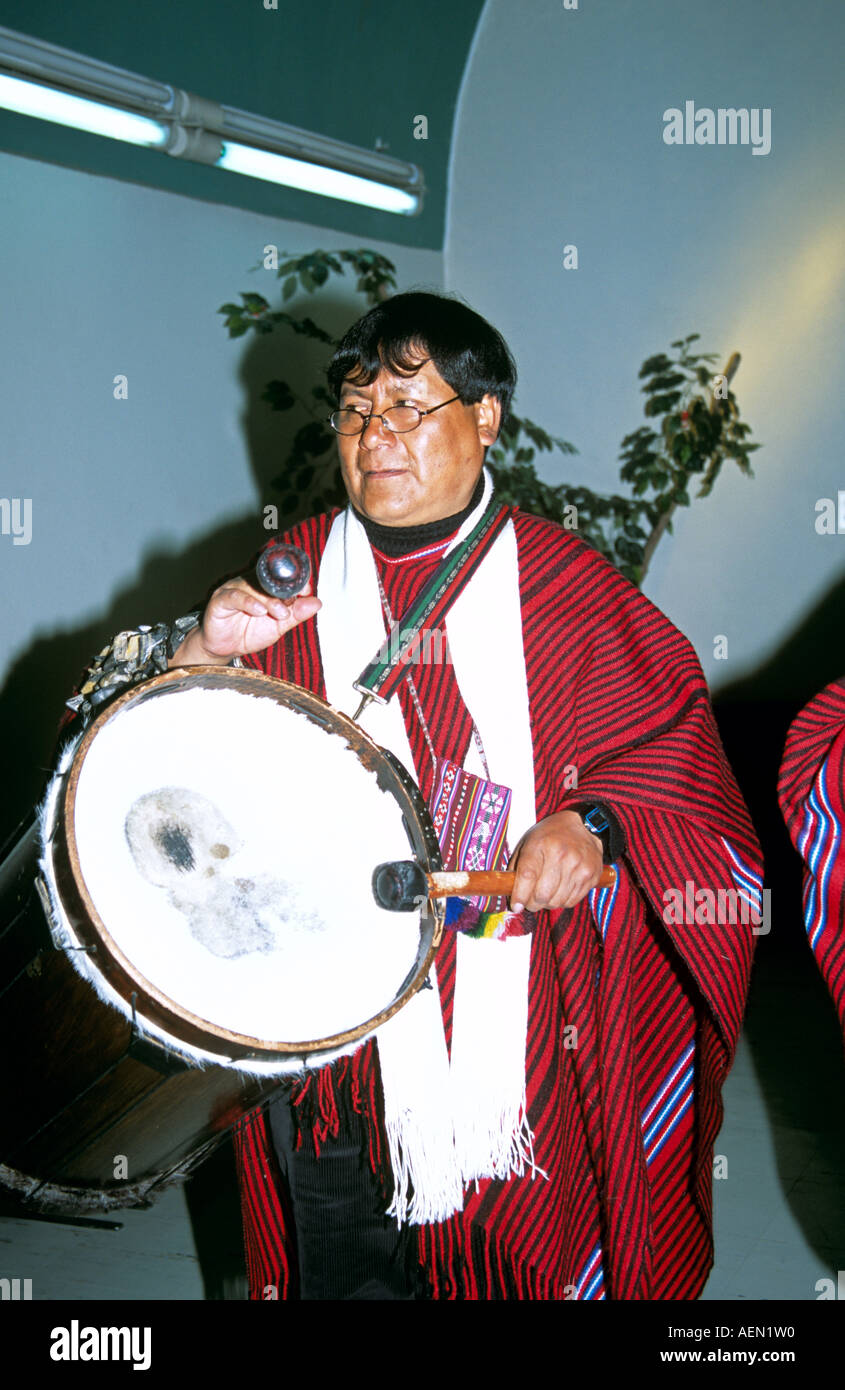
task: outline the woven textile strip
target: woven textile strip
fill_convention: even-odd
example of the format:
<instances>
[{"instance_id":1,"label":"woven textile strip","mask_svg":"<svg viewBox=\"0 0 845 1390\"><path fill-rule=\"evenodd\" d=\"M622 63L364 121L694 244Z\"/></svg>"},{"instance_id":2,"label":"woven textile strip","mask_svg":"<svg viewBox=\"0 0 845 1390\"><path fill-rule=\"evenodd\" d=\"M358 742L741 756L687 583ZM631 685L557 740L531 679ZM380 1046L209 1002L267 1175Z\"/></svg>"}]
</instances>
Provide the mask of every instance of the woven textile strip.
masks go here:
<instances>
[{"instance_id":1,"label":"woven textile strip","mask_svg":"<svg viewBox=\"0 0 845 1390\"><path fill-rule=\"evenodd\" d=\"M438 770L435 789L430 807L445 869L485 870L506 868L507 864L506 838L511 801L510 789L475 776L448 759L438 759ZM507 899L497 896L477 896L464 898L448 898L446 908L446 926L451 929L464 931L473 936L496 937L527 933L527 928L521 919L506 915Z\"/></svg>"},{"instance_id":2,"label":"woven textile strip","mask_svg":"<svg viewBox=\"0 0 845 1390\"><path fill-rule=\"evenodd\" d=\"M780 772L778 793L781 808L792 841L804 861L803 907L808 940L838 1013L840 1023L845 1037L845 805L845 677L829 685L806 706L789 730Z\"/></svg>"},{"instance_id":3,"label":"woven textile strip","mask_svg":"<svg viewBox=\"0 0 845 1390\"><path fill-rule=\"evenodd\" d=\"M448 761L441 760L439 784L434 798L434 822L444 856L444 865L448 868L478 870L502 867L511 797L510 790L467 773Z\"/></svg>"},{"instance_id":4,"label":"woven textile strip","mask_svg":"<svg viewBox=\"0 0 845 1390\"><path fill-rule=\"evenodd\" d=\"M515 512L520 591L539 818L588 799L607 801L623 827L631 867L604 917L604 937L588 902L561 914L538 913L532 943L526 1064L527 1102L538 1164L548 1179L485 1180L467 1198L463 1213L419 1231L420 1260L433 1298L568 1300L602 1293L612 1299L695 1299L700 1293L712 1262L712 1147L722 1119L720 1091L733 1055L744 1008L755 936L742 924L667 927L661 920L665 889L683 890L686 879L714 889L736 887L724 840L754 878L760 873L759 846L717 736L703 678L693 650L667 620L590 547L552 523ZM417 691L439 755L462 762L473 727L448 663L415 668ZM320 655L312 624L305 623L248 663L323 694ZM344 1072L329 1070L334 1089L370 1119L372 1163L379 1143L377 1054L368 1043ZM281 1283L285 1250L296 1237L288 1226L281 1246L273 1244L285 1216L280 1198L259 1234L251 1235L251 1297L260 1298L263 1284ZM401 685L398 692L420 787L428 801L434 788L431 761L409 696ZM335 1112L313 1077L295 1085L305 1144ZM447 1040L451 1035L457 935L445 932L435 965ZM380 570L394 613L432 573L422 564ZM306 522L289 536L318 564L332 516ZM238 1142L241 1183L263 1193L261 1132L251 1148ZM694 1045L694 1092L688 1104L687 1065L677 1071ZM261 1206L247 1203L244 1221L258 1219ZM570 765L578 767L578 788L567 786ZM668 1102L665 1128L653 1129Z\"/></svg>"}]
</instances>

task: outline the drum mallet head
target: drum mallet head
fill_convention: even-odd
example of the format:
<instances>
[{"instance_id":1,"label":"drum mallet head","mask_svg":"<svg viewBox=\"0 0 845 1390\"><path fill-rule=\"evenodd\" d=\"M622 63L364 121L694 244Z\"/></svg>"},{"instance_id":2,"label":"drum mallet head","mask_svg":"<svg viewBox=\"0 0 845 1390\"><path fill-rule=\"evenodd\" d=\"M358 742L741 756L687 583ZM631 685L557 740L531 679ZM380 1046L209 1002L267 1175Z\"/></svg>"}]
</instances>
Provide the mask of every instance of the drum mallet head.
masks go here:
<instances>
[{"instance_id":1,"label":"drum mallet head","mask_svg":"<svg viewBox=\"0 0 845 1390\"><path fill-rule=\"evenodd\" d=\"M282 543L276 543L264 549L257 563L256 574L262 589L268 594L283 601L291 600L305 588L310 577L311 567L308 555L298 547Z\"/></svg>"},{"instance_id":2,"label":"drum mallet head","mask_svg":"<svg viewBox=\"0 0 845 1390\"><path fill-rule=\"evenodd\" d=\"M373 894L378 905L386 910L408 912L418 909L429 895L427 876L421 867L413 860L382 863L375 868L372 878Z\"/></svg>"}]
</instances>

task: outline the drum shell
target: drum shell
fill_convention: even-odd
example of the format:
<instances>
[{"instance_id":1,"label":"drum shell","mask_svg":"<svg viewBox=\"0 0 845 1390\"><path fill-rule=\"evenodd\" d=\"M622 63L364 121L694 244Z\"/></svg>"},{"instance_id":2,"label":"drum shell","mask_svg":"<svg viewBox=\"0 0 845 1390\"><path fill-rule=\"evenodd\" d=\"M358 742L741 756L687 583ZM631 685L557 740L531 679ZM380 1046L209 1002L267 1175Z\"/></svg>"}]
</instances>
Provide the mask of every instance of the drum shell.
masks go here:
<instances>
[{"instance_id":1,"label":"drum shell","mask_svg":"<svg viewBox=\"0 0 845 1390\"><path fill-rule=\"evenodd\" d=\"M278 1089L279 1077L262 1078L224 1067L193 1068L133 1029L132 1021L100 999L91 984L77 972L65 952L53 946L37 887L38 833L34 825L22 838L0 870L0 920L9 920L0 934L0 1052L5 1061L0 1071L0 1183L40 1210L83 1210L146 1201L151 1190L173 1171L186 1172L209 1153L242 1114ZM125 1178L116 1179L120 1155L126 1160Z\"/></svg>"},{"instance_id":2,"label":"drum shell","mask_svg":"<svg viewBox=\"0 0 845 1390\"><path fill-rule=\"evenodd\" d=\"M221 1041L164 1009L149 994L137 999L141 1026L101 998L90 981L78 972L64 948L57 949L46 919L52 909L39 871L40 833L34 822L0 865L0 1042L5 1063L0 1069L0 1186L24 1195L26 1202L43 1210L69 1211L138 1204L171 1175L186 1173L207 1155L244 1113L276 1092L283 1077L238 1070L238 1062L279 1060L275 1045L262 1053L236 1034L226 1035L225 1052L234 1065L190 1064L179 1049L152 1040L143 1025L149 1019L201 1051ZM331 733L341 728L363 763L388 781L400 801L417 858L429 869L440 867L437 841L418 791L399 764L318 697L255 672L183 667L119 697L99 718L105 721L120 704L163 686L176 690L196 679L209 688L228 686L256 693L276 687ZM51 831L51 858L65 916L103 974L125 1001L131 999L138 982L125 977L106 949L72 868L73 845L63 833L65 806L76 760L59 799L62 811ZM336 1057L397 1010L425 980L443 926L440 907L433 916L408 989L377 1018L345 1035L283 1050L287 1075Z\"/></svg>"}]
</instances>

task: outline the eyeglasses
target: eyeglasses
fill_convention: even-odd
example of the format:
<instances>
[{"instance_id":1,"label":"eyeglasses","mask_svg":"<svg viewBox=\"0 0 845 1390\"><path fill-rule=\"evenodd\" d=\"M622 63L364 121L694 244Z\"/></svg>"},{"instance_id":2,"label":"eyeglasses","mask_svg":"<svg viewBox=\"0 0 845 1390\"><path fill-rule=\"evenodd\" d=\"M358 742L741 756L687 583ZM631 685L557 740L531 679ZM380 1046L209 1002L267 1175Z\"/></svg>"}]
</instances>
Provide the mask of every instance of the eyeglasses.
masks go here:
<instances>
[{"instance_id":1,"label":"eyeglasses","mask_svg":"<svg viewBox=\"0 0 845 1390\"><path fill-rule=\"evenodd\" d=\"M385 428L394 433L408 432L418 427L422 419L449 404L459 399L458 395L425 411L413 406L395 406L382 413L371 412L366 414L354 407L345 407L333 412L329 419L329 423L336 432L343 435L357 435L363 432L373 417L381 420Z\"/></svg>"}]
</instances>

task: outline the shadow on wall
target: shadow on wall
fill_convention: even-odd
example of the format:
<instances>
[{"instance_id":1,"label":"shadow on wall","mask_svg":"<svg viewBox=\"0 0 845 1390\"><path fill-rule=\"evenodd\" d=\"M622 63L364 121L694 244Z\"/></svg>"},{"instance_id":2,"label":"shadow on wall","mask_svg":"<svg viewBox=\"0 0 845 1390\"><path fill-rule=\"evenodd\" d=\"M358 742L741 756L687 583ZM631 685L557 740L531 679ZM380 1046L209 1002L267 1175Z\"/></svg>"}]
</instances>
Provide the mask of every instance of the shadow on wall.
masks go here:
<instances>
[{"instance_id":1,"label":"shadow on wall","mask_svg":"<svg viewBox=\"0 0 845 1390\"><path fill-rule=\"evenodd\" d=\"M802 862L789 839L777 802L777 779L787 731L799 712L824 686L845 673L845 577L834 586L779 650L755 671L723 688L713 702L722 737L762 843L766 862L766 882L771 894L771 932L759 939L745 1031L768 1116L784 1200L807 1240L823 1260L819 1275L825 1273L833 1250L845 1248L845 1203L829 1205L820 1220L818 1185L845 1171L845 1063L842 1038L835 1009L807 944L802 908Z\"/></svg>"},{"instance_id":2,"label":"shadow on wall","mask_svg":"<svg viewBox=\"0 0 845 1390\"><path fill-rule=\"evenodd\" d=\"M65 703L98 651L120 630L174 618L203 604L222 578L246 571L271 533L263 526L263 506L280 503L281 493L271 486L302 417L274 411L260 398L267 381L280 376L305 393L321 378L326 349L297 338L284 338L279 332L231 344L232 360L245 394L241 419L257 498L254 510L231 519L178 552L152 543L139 558L138 574L113 595L96 620L36 638L11 666L0 692L0 723L6 732L4 795L0 819L0 847L40 800L55 753L56 733ZM360 303L328 295L320 300L320 322L338 337L360 313ZM202 460L194 461L197 491L203 487ZM91 578L93 592L100 581L94 568ZM279 514L279 529L289 523Z\"/></svg>"}]
</instances>

